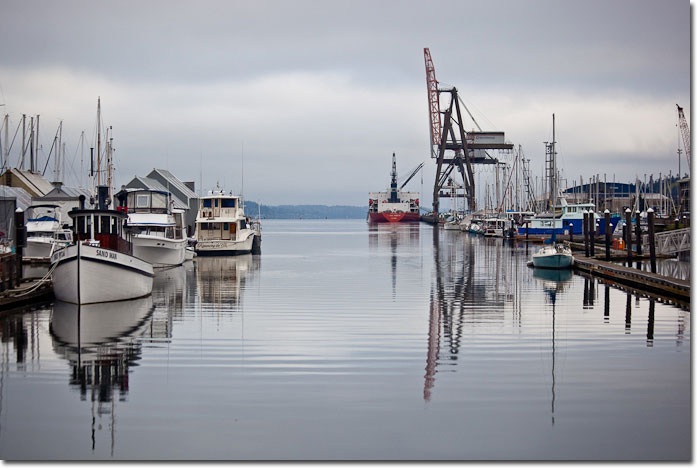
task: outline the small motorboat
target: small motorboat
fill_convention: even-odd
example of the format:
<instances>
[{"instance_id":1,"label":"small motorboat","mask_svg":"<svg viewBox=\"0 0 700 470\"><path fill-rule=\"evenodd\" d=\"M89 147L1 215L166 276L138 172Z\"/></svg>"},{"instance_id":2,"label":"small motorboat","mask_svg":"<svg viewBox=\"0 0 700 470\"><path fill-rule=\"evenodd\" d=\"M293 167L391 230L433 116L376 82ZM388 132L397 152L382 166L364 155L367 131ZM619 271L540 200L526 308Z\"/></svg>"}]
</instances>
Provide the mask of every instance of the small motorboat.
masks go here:
<instances>
[{"instance_id":1,"label":"small motorboat","mask_svg":"<svg viewBox=\"0 0 700 470\"><path fill-rule=\"evenodd\" d=\"M573 265L573 256L569 247L563 244L558 243L556 244L550 244L546 245L538 251L532 255L532 263L535 268L564 269L569 268Z\"/></svg>"}]
</instances>

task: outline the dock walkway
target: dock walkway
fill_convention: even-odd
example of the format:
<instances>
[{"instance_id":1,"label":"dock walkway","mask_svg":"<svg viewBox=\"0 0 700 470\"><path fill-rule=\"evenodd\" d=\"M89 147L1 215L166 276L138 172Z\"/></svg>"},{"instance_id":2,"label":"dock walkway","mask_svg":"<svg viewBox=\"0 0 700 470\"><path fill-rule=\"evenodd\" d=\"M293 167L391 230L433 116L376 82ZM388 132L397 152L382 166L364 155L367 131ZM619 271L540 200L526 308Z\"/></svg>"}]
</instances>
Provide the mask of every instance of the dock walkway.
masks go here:
<instances>
[{"instance_id":1,"label":"dock walkway","mask_svg":"<svg viewBox=\"0 0 700 470\"><path fill-rule=\"evenodd\" d=\"M639 289L690 302L691 291L690 290L690 281L677 279L623 266L602 260L589 258L579 255L574 255L574 265L575 269L579 270L614 281L618 283L628 285Z\"/></svg>"}]
</instances>

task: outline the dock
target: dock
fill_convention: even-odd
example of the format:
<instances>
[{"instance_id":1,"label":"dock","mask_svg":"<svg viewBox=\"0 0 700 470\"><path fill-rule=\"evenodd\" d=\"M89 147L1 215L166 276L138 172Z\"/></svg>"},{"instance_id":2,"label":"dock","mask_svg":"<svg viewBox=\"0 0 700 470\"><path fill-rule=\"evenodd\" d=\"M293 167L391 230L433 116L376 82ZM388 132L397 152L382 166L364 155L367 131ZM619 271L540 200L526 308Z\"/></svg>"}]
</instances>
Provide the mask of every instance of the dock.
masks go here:
<instances>
[{"instance_id":1,"label":"dock","mask_svg":"<svg viewBox=\"0 0 700 470\"><path fill-rule=\"evenodd\" d=\"M54 296L51 281L23 280L18 287L17 287L0 292L0 315L4 315L10 313L14 313L13 310L18 308L53 300Z\"/></svg>"},{"instance_id":2,"label":"dock","mask_svg":"<svg viewBox=\"0 0 700 470\"><path fill-rule=\"evenodd\" d=\"M578 270L647 292L655 293L668 298L673 298L689 303L691 295L690 281L677 279L623 266L599 259L589 258L576 254L574 258L574 268Z\"/></svg>"}]
</instances>

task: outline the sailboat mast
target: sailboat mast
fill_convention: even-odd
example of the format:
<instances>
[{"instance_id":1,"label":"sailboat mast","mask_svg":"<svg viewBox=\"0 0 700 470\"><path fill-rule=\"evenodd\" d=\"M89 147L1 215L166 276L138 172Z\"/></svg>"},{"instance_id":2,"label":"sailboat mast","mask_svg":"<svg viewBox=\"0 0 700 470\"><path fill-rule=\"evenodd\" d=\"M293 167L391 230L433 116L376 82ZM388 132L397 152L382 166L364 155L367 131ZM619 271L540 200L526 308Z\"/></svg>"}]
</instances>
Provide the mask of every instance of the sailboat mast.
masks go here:
<instances>
[{"instance_id":1,"label":"sailboat mast","mask_svg":"<svg viewBox=\"0 0 700 470\"><path fill-rule=\"evenodd\" d=\"M98 97L97 116L97 186L100 186L101 181L100 174L100 159L101 155L100 151L101 145L101 134L100 130L101 126L100 111L100 97Z\"/></svg>"}]
</instances>

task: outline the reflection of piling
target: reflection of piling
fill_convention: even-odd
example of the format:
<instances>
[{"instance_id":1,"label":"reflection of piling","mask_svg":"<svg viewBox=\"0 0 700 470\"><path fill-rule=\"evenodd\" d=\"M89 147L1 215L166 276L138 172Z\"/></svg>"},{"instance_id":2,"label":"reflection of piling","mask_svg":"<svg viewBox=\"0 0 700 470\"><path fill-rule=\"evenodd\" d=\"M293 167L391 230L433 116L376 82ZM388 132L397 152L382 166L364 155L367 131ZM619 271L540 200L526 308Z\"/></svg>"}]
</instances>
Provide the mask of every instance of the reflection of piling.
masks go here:
<instances>
[{"instance_id":1,"label":"reflection of piling","mask_svg":"<svg viewBox=\"0 0 700 470\"><path fill-rule=\"evenodd\" d=\"M654 226L654 213L653 209L649 208L647 212L647 221L648 229L649 245L650 265L652 273L656 273L656 262Z\"/></svg>"},{"instance_id":2,"label":"reflection of piling","mask_svg":"<svg viewBox=\"0 0 700 470\"><path fill-rule=\"evenodd\" d=\"M611 236L610 212L607 208L604 213L605 215L604 219L605 227L604 225L605 235L605 248L606 258L605 256L606 261L610 261Z\"/></svg>"},{"instance_id":3,"label":"reflection of piling","mask_svg":"<svg viewBox=\"0 0 700 470\"><path fill-rule=\"evenodd\" d=\"M650 297L648 324L647 333L647 346L653 346L654 328L655 305L655 301Z\"/></svg>"},{"instance_id":4,"label":"reflection of piling","mask_svg":"<svg viewBox=\"0 0 700 470\"><path fill-rule=\"evenodd\" d=\"M632 311L631 302L631 295L628 291L627 296L626 306L625 325L625 334L630 334L631 322L631 309Z\"/></svg>"},{"instance_id":5,"label":"reflection of piling","mask_svg":"<svg viewBox=\"0 0 700 470\"><path fill-rule=\"evenodd\" d=\"M588 222L589 216L588 211L584 210L583 213L583 219L582 228L584 240L585 257L589 257L589 243Z\"/></svg>"},{"instance_id":6,"label":"reflection of piling","mask_svg":"<svg viewBox=\"0 0 700 470\"><path fill-rule=\"evenodd\" d=\"M609 285L606 284L604 290L604 322L607 323L609 322L610 308L610 289Z\"/></svg>"}]
</instances>

